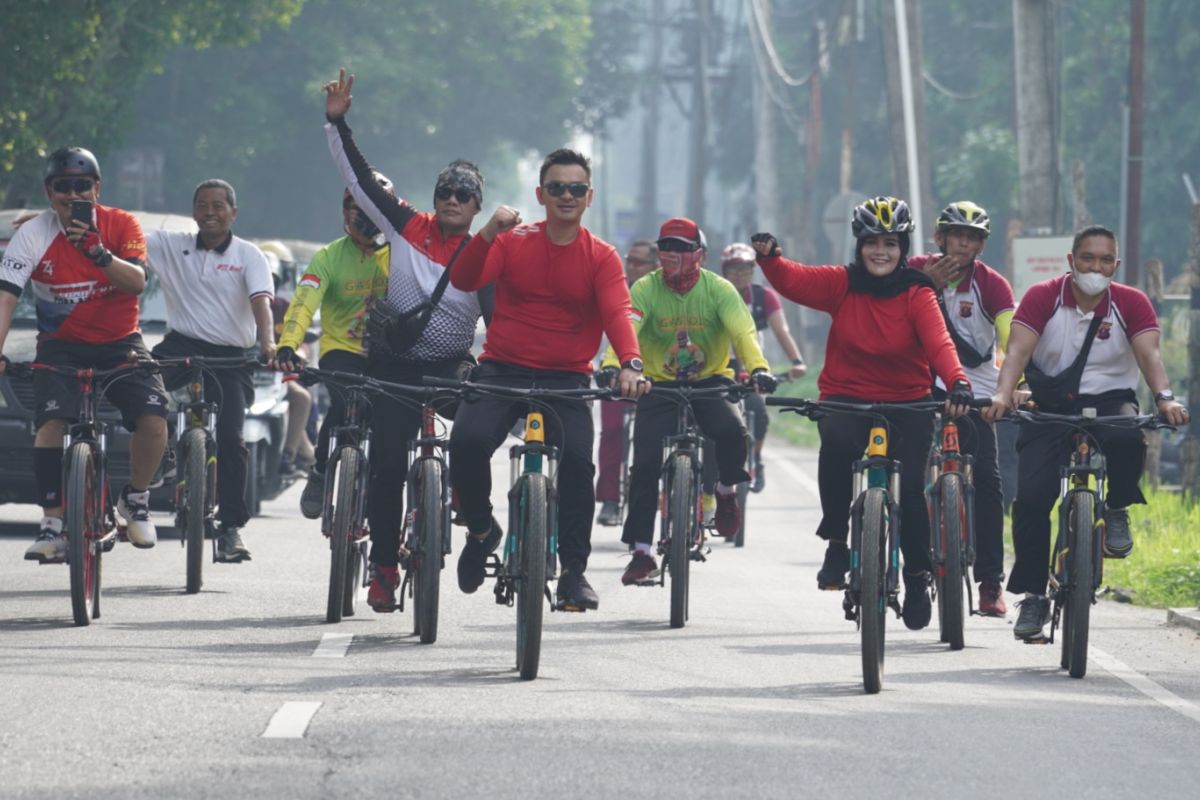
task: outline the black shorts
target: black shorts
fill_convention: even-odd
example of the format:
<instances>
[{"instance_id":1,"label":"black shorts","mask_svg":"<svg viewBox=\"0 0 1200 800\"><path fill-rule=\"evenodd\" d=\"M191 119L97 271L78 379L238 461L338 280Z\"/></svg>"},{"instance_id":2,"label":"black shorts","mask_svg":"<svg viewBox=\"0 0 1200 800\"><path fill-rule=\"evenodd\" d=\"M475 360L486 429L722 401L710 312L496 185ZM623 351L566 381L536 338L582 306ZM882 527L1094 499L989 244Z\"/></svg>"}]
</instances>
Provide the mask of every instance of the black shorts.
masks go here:
<instances>
[{"instance_id":1,"label":"black shorts","mask_svg":"<svg viewBox=\"0 0 1200 800\"><path fill-rule=\"evenodd\" d=\"M52 365L84 368L109 369L132 359L149 359L150 355L139 332L113 342L96 344L50 340L38 342L36 361ZM98 388L105 398L120 411L124 426L132 432L139 417L150 415L166 418L168 410L168 397L159 374L136 371L121 372L107 379ZM36 412L35 425L40 427L49 420L58 419L73 422L78 418L81 392L77 379L43 370L36 370L33 377Z\"/></svg>"}]
</instances>

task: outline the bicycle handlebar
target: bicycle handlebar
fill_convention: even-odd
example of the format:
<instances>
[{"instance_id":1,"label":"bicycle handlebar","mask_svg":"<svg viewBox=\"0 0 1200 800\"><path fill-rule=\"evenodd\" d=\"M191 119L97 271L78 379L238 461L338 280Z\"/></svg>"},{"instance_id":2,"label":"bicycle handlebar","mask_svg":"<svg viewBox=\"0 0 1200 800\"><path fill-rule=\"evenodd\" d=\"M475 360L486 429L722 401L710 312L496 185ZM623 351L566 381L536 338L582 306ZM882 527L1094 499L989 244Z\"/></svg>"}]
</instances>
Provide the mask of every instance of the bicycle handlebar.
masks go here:
<instances>
[{"instance_id":1,"label":"bicycle handlebar","mask_svg":"<svg viewBox=\"0 0 1200 800\"><path fill-rule=\"evenodd\" d=\"M1090 416L1079 414L1059 414L1050 412L1015 409L999 420L1019 424L1067 424L1079 427L1087 427L1093 425L1102 425L1112 427L1132 427L1148 429L1164 429L1177 430L1176 426L1170 424L1157 414L1133 415Z\"/></svg>"},{"instance_id":2,"label":"bicycle handlebar","mask_svg":"<svg viewBox=\"0 0 1200 800\"><path fill-rule=\"evenodd\" d=\"M258 357L240 356L210 357L200 356L187 356L185 357L167 357L154 359L156 363L162 367L179 368L186 368L190 367L215 369L216 368L249 367L264 367L268 365Z\"/></svg>"},{"instance_id":3,"label":"bicycle handlebar","mask_svg":"<svg viewBox=\"0 0 1200 800\"><path fill-rule=\"evenodd\" d=\"M535 399L544 396L583 399L600 399L611 400L620 398L614 395L610 389L585 388L575 389L554 389L538 387L525 388L461 381L431 376L425 376L422 381L426 386L463 393L476 392L495 395L520 398L531 397Z\"/></svg>"},{"instance_id":4,"label":"bicycle handlebar","mask_svg":"<svg viewBox=\"0 0 1200 800\"><path fill-rule=\"evenodd\" d=\"M124 372L135 371L156 372L160 367L159 363L153 360L140 360L121 363L111 368L102 369L55 365L38 362L7 362L5 376L16 379L30 379L35 371L42 370L82 380L87 379L97 380Z\"/></svg>"}]
</instances>

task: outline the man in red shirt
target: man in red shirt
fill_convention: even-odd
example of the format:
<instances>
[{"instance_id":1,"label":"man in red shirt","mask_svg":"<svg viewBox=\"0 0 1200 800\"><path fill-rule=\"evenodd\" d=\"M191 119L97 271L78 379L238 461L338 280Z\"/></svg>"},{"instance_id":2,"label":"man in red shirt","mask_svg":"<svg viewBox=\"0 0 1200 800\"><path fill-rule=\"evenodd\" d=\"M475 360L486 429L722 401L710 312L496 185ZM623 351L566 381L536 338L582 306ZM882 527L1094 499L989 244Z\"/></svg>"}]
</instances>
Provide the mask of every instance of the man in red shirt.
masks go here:
<instances>
[{"instance_id":1,"label":"man in red shirt","mask_svg":"<svg viewBox=\"0 0 1200 800\"><path fill-rule=\"evenodd\" d=\"M490 283L495 283L495 309L474 379L480 383L552 389L586 388L602 333L608 336L621 361L620 392L634 398L645 392L638 343L629 319L629 293L618 252L580 224L592 197L590 162L582 154L563 148L548 155L541 166L536 196L547 212L544 222L522 225L517 210L502 205L451 267L451 284L462 291L474 291ZM451 476L469 532L457 566L461 590L471 594L483 583L486 558L499 545L503 532L492 514L490 458L525 409L523 401L486 396L462 403L451 434ZM559 557L563 565L556 592L560 608L579 611L598 608L598 597L584 576L588 559L594 506L593 421L586 402L554 398L547 403L555 412L546 416L546 442L560 447L559 486Z\"/></svg>"}]
</instances>

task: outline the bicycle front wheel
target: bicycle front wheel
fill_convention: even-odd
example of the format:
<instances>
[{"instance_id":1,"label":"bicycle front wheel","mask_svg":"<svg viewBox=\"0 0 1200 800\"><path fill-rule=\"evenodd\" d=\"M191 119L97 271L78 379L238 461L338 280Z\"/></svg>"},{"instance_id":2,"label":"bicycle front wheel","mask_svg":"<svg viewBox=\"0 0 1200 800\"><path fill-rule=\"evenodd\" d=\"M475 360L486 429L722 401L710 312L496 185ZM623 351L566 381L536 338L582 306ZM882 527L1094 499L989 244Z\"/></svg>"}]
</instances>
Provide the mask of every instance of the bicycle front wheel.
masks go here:
<instances>
[{"instance_id":1,"label":"bicycle front wheel","mask_svg":"<svg viewBox=\"0 0 1200 800\"><path fill-rule=\"evenodd\" d=\"M863 500L861 527L860 628L864 688L867 694L878 693L882 687L887 603L886 580L887 529L888 523L887 496L882 488L868 488Z\"/></svg>"},{"instance_id":2,"label":"bicycle front wheel","mask_svg":"<svg viewBox=\"0 0 1200 800\"><path fill-rule=\"evenodd\" d=\"M517 666L522 680L531 680L537 677L540 658L547 562L548 512L548 491L546 475L532 473L522 477L522 486L519 495L519 533L516 558L520 573L516 582L517 632Z\"/></svg>"},{"instance_id":3,"label":"bicycle front wheel","mask_svg":"<svg viewBox=\"0 0 1200 800\"><path fill-rule=\"evenodd\" d=\"M1068 520L1068 532L1067 573L1063 638L1063 664L1073 678L1081 678L1086 675L1090 619L1094 583L1095 497L1089 491L1072 492Z\"/></svg>"},{"instance_id":4,"label":"bicycle front wheel","mask_svg":"<svg viewBox=\"0 0 1200 800\"><path fill-rule=\"evenodd\" d=\"M415 511L415 521L419 551L413 554L416 575L414 605L416 624L421 643L426 644L434 643L437 639L441 572L443 555L444 519L442 473L442 463L434 458L425 458L417 473L417 489L415 493L419 504Z\"/></svg>"},{"instance_id":5,"label":"bicycle front wheel","mask_svg":"<svg viewBox=\"0 0 1200 800\"><path fill-rule=\"evenodd\" d=\"M735 547L744 547L746 534L747 520L747 507L750 490L750 482L744 482L737 485L736 491L741 512L741 521L737 532L734 538L734 543Z\"/></svg>"},{"instance_id":6,"label":"bicycle front wheel","mask_svg":"<svg viewBox=\"0 0 1200 800\"><path fill-rule=\"evenodd\" d=\"M88 626L98 608L98 549L95 545L94 533L101 517L97 512L99 487L96 482L95 458L92 446L89 442L79 442L72 446L66 461L67 468L65 484L66 498L64 529L68 543L67 558L69 566L70 590L74 623L78 626Z\"/></svg>"},{"instance_id":7,"label":"bicycle front wheel","mask_svg":"<svg viewBox=\"0 0 1200 800\"><path fill-rule=\"evenodd\" d=\"M939 502L934 512L938 515L939 535L941 539L941 550L944 557L943 569L935 579L937 591L941 640L949 644L951 650L961 650L964 645L964 593L963 550L964 532L966 519L961 475L949 473L942 477Z\"/></svg>"},{"instance_id":8,"label":"bicycle front wheel","mask_svg":"<svg viewBox=\"0 0 1200 800\"><path fill-rule=\"evenodd\" d=\"M356 448L347 446L340 449L335 462L336 476L333 519L330 534L330 548L331 552L326 620L331 623L338 623L343 616L349 557L356 525L357 482L359 454Z\"/></svg>"},{"instance_id":9,"label":"bicycle front wheel","mask_svg":"<svg viewBox=\"0 0 1200 800\"><path fill-rule=\"evenodd\" d=\"M179 478L180 488L178 495L184 505L182 517L184 528L183 534L186 546L186 592L190 594L198 593L202 585L202 574L205 545L205 528L207 481L206 468L207 446L205 431L199 428L193 428L186 431L180 445L184 458Z\"/></svg>"},{"instance_id":10,"label":"bicycle front wheel","mask_svg":"<svg viewBox=\"0 0 1200 800\"><path fill-rule=\"evenodd\" d=\"M669 540L668 562L671 580L670 605L670 628L682 628L687 621L689 609L690 551L697 524L695 481L691 455L681 453L674 456L670 472L671 482L668 504L669 514L667 525L667 533Z\"/></svg>"}]
</instances>

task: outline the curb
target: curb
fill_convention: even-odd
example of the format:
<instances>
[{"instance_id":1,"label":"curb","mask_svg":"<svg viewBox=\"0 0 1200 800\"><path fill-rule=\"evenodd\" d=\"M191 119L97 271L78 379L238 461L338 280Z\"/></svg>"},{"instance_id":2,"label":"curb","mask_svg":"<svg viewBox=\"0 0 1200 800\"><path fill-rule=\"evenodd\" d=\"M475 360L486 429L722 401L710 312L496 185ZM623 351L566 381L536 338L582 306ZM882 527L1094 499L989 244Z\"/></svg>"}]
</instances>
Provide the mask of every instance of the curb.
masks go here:
<instances>
[{"instance_id":1,"label":"curb","mask_svg":"<svg viewBox=\"0 0 1200 800\"><path fill-rule=\"evenodd\" d=\"M1200 609L1194 608L1167 609L1167 623L1190 628L1200 633Z\"/></svg>"}]
</instances>

